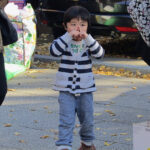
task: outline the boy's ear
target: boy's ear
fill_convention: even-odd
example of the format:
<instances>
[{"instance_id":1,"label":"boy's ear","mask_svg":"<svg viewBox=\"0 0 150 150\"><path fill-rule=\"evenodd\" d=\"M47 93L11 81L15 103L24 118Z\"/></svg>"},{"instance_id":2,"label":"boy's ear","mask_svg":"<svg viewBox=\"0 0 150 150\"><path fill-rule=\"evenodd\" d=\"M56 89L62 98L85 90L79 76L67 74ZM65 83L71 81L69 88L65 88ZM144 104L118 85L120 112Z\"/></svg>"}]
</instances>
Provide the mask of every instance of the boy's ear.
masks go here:
<instances>
[{"instance_id":1,"label":"boy's ear","mask_svg":"<svg viewBox=\"0 0 150 150\"><path fill-rule=\"evenodd\" d=\"M65 30L67 30L67 28L65 24L63 22L62 24Z\"/></svg>"}]
</instances>

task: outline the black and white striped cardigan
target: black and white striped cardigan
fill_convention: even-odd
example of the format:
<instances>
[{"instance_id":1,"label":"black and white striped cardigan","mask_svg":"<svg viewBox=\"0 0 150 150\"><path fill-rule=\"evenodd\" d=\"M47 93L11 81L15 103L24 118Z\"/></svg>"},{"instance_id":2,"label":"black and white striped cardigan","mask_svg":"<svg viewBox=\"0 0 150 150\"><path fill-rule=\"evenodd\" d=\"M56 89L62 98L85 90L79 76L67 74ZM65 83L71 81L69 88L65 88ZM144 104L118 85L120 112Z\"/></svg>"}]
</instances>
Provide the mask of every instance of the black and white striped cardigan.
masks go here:
<instances>
[{"instance_id":1,"label":"black and white striped cardigan","mask_svg":"<svg viewBox=\"0 0 150 150\"><path fill-rule=\"evenodd\" d=\"M104 56L104 50L94 38L89 34L87 38L86 39L79 42L77 42L73 41L71 37L67 31L64 35L53 41L53 42L50 47L50 54L53 56L57 57L61 57L61 62L58 71L56 75L56 79L53 90L63 91L67 91L73 94L75 94L87 92L92 92L96 90L93 73L92 72L92 62L90 56L92 56L96 58L100 58ZM83 49L80 53L80 54L76 56L72 51L70 47L72 43L75 44L81 44L83 45Z\"/></svg>"}]
</instances>

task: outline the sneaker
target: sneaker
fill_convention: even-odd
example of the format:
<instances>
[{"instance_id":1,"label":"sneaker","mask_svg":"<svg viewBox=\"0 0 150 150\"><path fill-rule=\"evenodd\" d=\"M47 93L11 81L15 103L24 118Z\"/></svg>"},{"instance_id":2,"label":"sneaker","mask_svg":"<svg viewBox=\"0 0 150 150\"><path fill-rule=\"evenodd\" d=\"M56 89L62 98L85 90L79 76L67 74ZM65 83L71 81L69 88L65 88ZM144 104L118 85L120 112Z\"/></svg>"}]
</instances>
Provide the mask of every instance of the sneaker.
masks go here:
<instances>
[{"instance_id":1,"label":"sneaker","mask_svg":"<svg viewBox=\"0 0 150 150\"><path fill-rule=\"evenodd\" d=\"M69 146L63 145L65 146L62 145L60 146L58 146L57 150L71 150L71 147Z\"/></svg>"},{"instance_id":2,"label":"sneaker","mask_svg":"<svg viewBox=\"0 0 150 150\"><path fill-rule=\"evenodd\" d=\"M85 145L84 143L81 143L81 145L79 149L77 150L96 150L95 146L93 144L90 146Z\"/></svg>"}]
</instances>

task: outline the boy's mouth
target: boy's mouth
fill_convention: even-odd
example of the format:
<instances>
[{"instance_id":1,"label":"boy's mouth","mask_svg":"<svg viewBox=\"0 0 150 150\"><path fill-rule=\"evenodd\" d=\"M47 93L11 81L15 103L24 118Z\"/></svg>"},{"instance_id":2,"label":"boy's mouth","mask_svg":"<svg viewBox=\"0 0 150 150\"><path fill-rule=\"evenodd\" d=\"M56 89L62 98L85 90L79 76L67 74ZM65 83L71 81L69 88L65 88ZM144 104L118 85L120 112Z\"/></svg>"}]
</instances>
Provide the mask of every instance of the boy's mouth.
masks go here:
<instances>
[{"instance_id":1,"label":"boy's mouth","mask_svg":"<svg viewBox=\"0 0 150 150\"><path fill-rule=\"evenodd\" d=\"M74 37L73 40L76 41L82 41L82 37L78 36L79 37Z\"/></svg>"},{"instance_id":2,"label":"boy's mouth","mask_svg":"<svg viewBox=\"0 0 150 150\"><path fill-rule=\"evenodd\" d=\"M76 39L72 39L75 41L82 41L82 38L78 38Z\"/></svg>"}]
</instances>

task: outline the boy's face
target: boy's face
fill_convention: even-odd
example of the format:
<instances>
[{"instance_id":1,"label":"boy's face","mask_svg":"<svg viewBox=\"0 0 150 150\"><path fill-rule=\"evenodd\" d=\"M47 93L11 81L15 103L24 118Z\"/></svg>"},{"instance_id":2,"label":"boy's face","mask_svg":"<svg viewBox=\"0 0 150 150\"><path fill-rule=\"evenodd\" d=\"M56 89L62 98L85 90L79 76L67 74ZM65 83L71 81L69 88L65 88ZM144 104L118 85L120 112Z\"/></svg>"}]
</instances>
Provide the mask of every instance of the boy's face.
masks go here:
<instances>
[{"instance_id":1,"label":"boy's face","mask_svg":"<svg viewBox=\"0 0 150 150\"><path fill-rule=\"evenodd\" d=\"M76 36L76 34L78 35L73 38L75 41L81 41L83 38L79 35L82 33L83 33L87 34L88 24L88 22L84 20L83 20L80 18L74 18L69 21L71 22L67 22L65 29L67 30L67 32L71 33L75 33Z\"/></svg>"}]
</instances>

